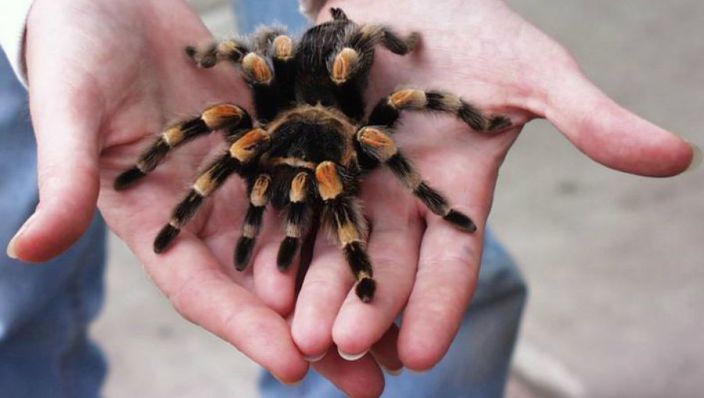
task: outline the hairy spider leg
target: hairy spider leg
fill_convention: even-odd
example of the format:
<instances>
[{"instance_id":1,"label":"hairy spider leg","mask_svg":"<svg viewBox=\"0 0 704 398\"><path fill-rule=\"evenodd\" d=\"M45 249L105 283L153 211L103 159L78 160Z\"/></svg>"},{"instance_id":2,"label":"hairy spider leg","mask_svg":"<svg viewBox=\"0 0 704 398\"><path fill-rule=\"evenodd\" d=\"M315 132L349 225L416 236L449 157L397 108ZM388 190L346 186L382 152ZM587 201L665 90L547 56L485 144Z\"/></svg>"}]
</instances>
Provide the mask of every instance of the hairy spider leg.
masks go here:
<instances>
[{"instance_id":1,"label":"hairy spider leg","mask_svg":"<svg viewBox=\"0 0 704 398\"><path fill-rule=\"evenodd\" d=\"M424 182L420 174L399 150L391 136L380 127L364 127L358 131L356 138L365 154L386 165L400 181L434 213L463 231L474 232L477 228L473 221L465 214L451 208L446 199L437 191Z\"/></svg>"},{"instance_id":2,"label":"hairy spider leg","mask_svg":"<svg viewBox=\"0 0 704 398\"><path fill-rule=\"evenodd\" d=\"M290 188L288 200L288 204L286 208L285 231L285 237L280 245L277 257L277 266L281 272L289 268L299 251L302 238L306 231L310 226L312 218L312 204L314 197L311 191L315 184L311 179L311 171L299 168L299 171L290 182Z\"/></svg>"},{"instance_id":3,"label":"hairy spider leg","mask_svg":"<svg viewBox=\"0 0 704 398\"><path fill-rule=\"evenodd\" d=\"M375 47L380 43L391 51L399 55L405 55L413 50L418 39L418 34L414 33L403 39L387 27L376 25L363 25L359 26L348 20L342 11L337 8L337 13L343 17L336 17L336 11L332 10L333 15L340 26L341 33L344 37L339 42L335 42L333 53L326 61L329 78L333 83L335 94L341 109L349 116L356 120L362 120L364 116L364 105L363 94L367 84L369 72L374 60Z\"/></svg>"},{"instance_id":4,"label":"hairy spider leg","mask_svg":"<svg viewBox=\"0 0 704 398\"><path fill-rule=\"evenodd\" d=\"M446 112L454 115L463 121L474 130L479 132L486 131L492 132L499 131L511 126L511 121L507 117L500 115L485 117L479 109L454 94L437 91L426 91L410 88L395 90L391 95L381 99L371 112L367 125L382 125L390 128L395 125L403 110L420 110Z\"/></svg>"},{"instance_id":5,"label":"hairy spider leg","mask_svg":"<svg viewBox=\"0 0 704 398\"><path fill-rule=\"evenodd\" d=\"M414 50L419 38L418 33L412 33L404 39L387 27L378 25L365 24L348 31L339 45L339 48L334 56L330 58L328 67L332 81L339 85L343 85L358 74L367 74L373 62L374 48L378 43L397 55L405 55Z\"/></svg>"},{"instance_id":6,"label":"hairy spider leg","mask_svg":"<svg viewBox=\"0 0 704 398\"><path fill-rule=\"evenodd\" d=\"M252 88L257 118L262 123L270 121L284 108L289 107L294 98L295 62L296 45L292 38L284 33L284 29L266 27L257 31L250 40L231 39L212 44L201 51L191 46L186 48L187 55L200 67L209 68L224 60L240 65L245 79Z\"/></svg>"},{"instance_id":7,"label":"hairy spider leg","mask_svg":"<svg viewBox=\"0 0 704 398\"><path fill-rule=\"evenodd\" d=\"M261 225L266 206L269 201L271 194L270 186L271 182L271 177L267 174L260 174L253 182L249 184L249 205L242 228L242 234L236 245L234 262L237 270L241 271L245 269L251 261L251 257Z\"/></svg>"},{"instance_id":8,"label":"hairy spider leg","mask_svg":"<svg viewBox=\"0 0 704 398\"><path fill-rule=\"evenodd\" d=\"M355 291L358 297L364 302L372 301L376 288L376 283L373 278L373 269L365 245L366 224L359 208L357 197L347 195L337 165L329 160L321 163L316 167L315 174L318 187L318 191L323 202L324 219L334 227L337 233L337 237L349 265L357 281Z\"/></svg>"},{"instance_id":9,"label":"hairy spider leg","mask_svg":"<svg viewBox=\"0 0 704 398\"><path fill-rule=\"evenodd\" d=\"M285 34L285 27L262 27L255 32L250 38L245 39L233 38L211 43L201 49L191 46L185 48L186 55L198 66L204 68L211 68L221 61L228 61L236 64L241 63L245 55L250 52L267 53L272 42L279 36Z\"/></svg>"},{"instance_id":10,"label":"hairy spider leg","mask_svg":"<svg viewBox=\"0 0 704 398\"><path fill-rule=\"evenodd\" d=\"M259 53L250 53L245 56L242 63L245 76L253 91L253 95L257 116L260 122L265 123L274 119L281 111L293 107L295 100L294 90L296 74L296 65L295 61L296 49L296 43L290 36L279 34L271 39L268 49Z\"/></svg>"},{"instance_id":11,"label":"hairy spider leg","mask_svg":"<svg viewBox=\"0 0 704 398\"><path fill-rule=\"evenodd\" d=\"M198 117L173 125L165 130L160 136L140 157L134 166L118 176L114 183L114 189L122 190L130 186L155 169L171 150L195 138L220 129L224 130L225 136L231 141L252 127L252 119L244 109L237 105L224 103L215 105L208 108Z\"/></svg>"},{"instance_id":12,"label":"hairy spider leg","mask_svg":"<svg viewBox=\"0 0 704 398\"><path fill-rule=\"evenodd\" d=\"M264 150L269 141L268 133L260 128L254 128L245 134L231 145L229 152L218 159L202 174L198 177L187 195L176 207L172 213L171 219L167 225L162 228L154 242L154 252L159 253L163 252L179 233L182 227L193 217L204 201L208 197L218 188L222 185L231 174L240 170L254 159Z\"/></svg>"}]
</instances>

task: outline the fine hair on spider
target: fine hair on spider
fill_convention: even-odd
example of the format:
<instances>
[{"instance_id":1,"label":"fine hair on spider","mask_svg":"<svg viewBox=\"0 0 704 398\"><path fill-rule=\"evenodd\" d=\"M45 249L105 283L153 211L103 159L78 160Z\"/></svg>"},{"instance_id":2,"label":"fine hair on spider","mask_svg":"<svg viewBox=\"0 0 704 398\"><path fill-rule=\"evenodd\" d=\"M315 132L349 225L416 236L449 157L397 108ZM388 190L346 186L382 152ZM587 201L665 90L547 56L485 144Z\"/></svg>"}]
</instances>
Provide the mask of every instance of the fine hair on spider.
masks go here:
<instances>
[{"instance_id":1,"label":"fine hair on spider","mask_svg":"<svg viewBox=\"0 0 704 398\"><path fill-rule=\"evenodd\" d=\"M171 150L195 138L217 130L225 134L230 148L212 163L195 181L155 240L154 249L157 254L167 249L205 200L235 172L247 182L249 205L234 253L234 264L237 270L244 270L251 260L266 207L270 205L283 210L285 237L278 252L277 265L282 272L288 269L299 253L302 240L317 219L333 230L356 279L355 292L363 302L371 302L376 289L371 262L366 247L366 221L361 213L358 196L360 177L379 166L385 166L431 211L461 230L471 233L477 229L470 217L452 208L441 194L426 183L395 143L392 135L401 113L406 110L443 112L454 115L476 132L500 132L512 123L506 116L484 114L475 106L450 93L409 88L398 89L379 101L369 115L365 115L364 95L377 44L400 56L413 51L420 37L417 32L403 38L384 25L353 23L340 8L332 8L332 20L310 28L297 40L278 28L263 28L247 39L234 39L218 42L204 48L186 47L186 54L199 67L210 68L223 61L235 64L251 88L254 101L254 117L238 105L226 103L210 106L198 116L167 127L131 168L118 176L113 186L118 190L128 188L157 167Z\"/></svg>"}]
</instances>

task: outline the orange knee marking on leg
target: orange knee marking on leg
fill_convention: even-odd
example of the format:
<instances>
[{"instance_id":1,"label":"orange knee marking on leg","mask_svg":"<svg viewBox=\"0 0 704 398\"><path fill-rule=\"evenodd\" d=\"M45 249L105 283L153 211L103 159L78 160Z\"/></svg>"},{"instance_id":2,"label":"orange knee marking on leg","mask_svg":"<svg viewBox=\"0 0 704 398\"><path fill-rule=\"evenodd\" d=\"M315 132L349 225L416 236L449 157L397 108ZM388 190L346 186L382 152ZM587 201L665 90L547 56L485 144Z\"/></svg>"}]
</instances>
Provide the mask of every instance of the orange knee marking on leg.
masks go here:
<instances>
[{"instance_id":1,"label":"orange knee marking on leg","mask_svg":"<svg viewBox=\"0 0 704 398\"><path fill-rule=\"evenodd\" d=\"M300 238L302 234L302 229L300 225L294 224L290 222L286 224L285 230L285 234L287 237Z\"/></svg>"},{"instance_id":2,"label":"orange knee marking on leg","mask_svg":"<svg viewBox=\"0 0 704 398\"><path fill-rule=\"evenodd\" d=\"M333 162L327 161L318 165L315 174L318 185L318 189L323 200L328 200L336 198L343 190L343 186L338 174L336 165Z\"/></svg>"},{"instance_id":3,"label":"orange knee marking on leg","mask_svg":"<svg viewBox=\"0 0 704 398\"><path fill-rule=\"evenodd\" d=\"M290 197L290 201L295 203L304 201L306 197L308 181L308 176L306 172L301 172L296 175L292 181L289 197Z\"/></svg>"},{"instance_id":4,"label":"orange knee marking on leg","mask_svg":"<svg viewBox=\"0 0 704 398\"><path fill-rule=\"evenodd\" d=\"M354 68L359 60L359 54L353 48L343 48L336 57L333 64L332 76L331 77L334 82L340 84L348 80Z\"/></svg>"},{"instance_id":5,"label":"orange knee marking on leg","mask_svg":"<svg viewBox=\"0 0 704 398\"><path fill-rule=\"evenodd\" d=\"M276 59L286 60L290 60L293 56L293 43L292 39L288 36L284 35L280 35L275 38L273 42L274 51Z\"/></svg>"},{"instance_id":6,"label":"orange knee marking on leg","mask_svg":"<svg viewBox=\"0 0 704 398\"><path fill-rule=\"evenodd\" d=\"M462 103L461 98L453 94L444 94L441 100L442 103L445 108L451 111L456 112L462 107Z\"/></svg>"},{"instance_id":7,"label":"orange knee marking on leg","mask_svg":"<svg viewBox=\"0 0 704 398\"><path fill-rule=\"evenodd\" d=\"M268 85L272 81L274 76L273 73L265 59L256 53L249 53L243 58L242 65L246 72L258 83Z\"/></svg>"},{"instance_id":8,"label":"orange knee marking on leg","mask_svg":"<svg viewBox=\"0 0 704 398\"><path fill-rule=\"evenodd\" d=\"M387 134L381 130L371 127L364 127L358 134L358 138L361 143L366 146L369 147L375 151L381 161L387 160L397 153L397 148L392 138Z\"/></svg>"},{"instance_id":9,"label":"orange knee marking on leg","mask_svg":"<svg viewBox=\"0 0 704 398\"><path fill-rule=\"evenodd\" d=\"M199 194L204 197L208 196L216 189L216 185L211 176L209 171L197 178L192 188Z\"/></svg>"},{"instance_id":10,"label":"orange knee marking on leg","mask_svg":"<svg viewBox=\"0 0 704 398\"><path fill-rule=\"evenodd\" d=\"M338 235L338 239L343 246L347 245L351 243L360 241L360 237L358 232L356 226L348 220L344 220L346 221L339 227L337 231Z\"/></svg>"},{"instance_id":11,"label":"orange knee marking on leg","mask_svg":"<svg viewBox=\"0 0 704 398\"><path fill-rule=\"evenodd\" d=\"M177 145L184 140L184 134L182 130L180 125L179 125L168 128L162 135L163 139L169 147L173 147Z\"/></svg>"},{"instance_id":12,"label":"orange knee marking on leg","mask_svg":"<svg viewBox=\"0 0 704 398\"><path fill-rule=\"evenodd\" d=\"M210 129L218 129L224 127L225 125L235 123L240 121L244 115L243 110L238 106L230 104L218 104L208 108L202 113L201 118Z\"/></svg>"},{"instance_id":13,"label":"orange knee marking on leg","mask_svg":"<svg viewBox=\"0 0 704 398\"><path fill-rule=\"evenodd\" d=\"M256 128L251 130L231 145L230 150L230 155L234 158L243 163L250 161L255 156L259 153L259 147L270 139L265 130L260 128Z\"/></svg>"},{"instance_id":14,"label":"orange knee marking on leg","mask_svg":"<svg viewBox=\"0 0 704 398\"><path fill-rule=\"evenodd\" d=\"M271 178L267 175L260 175L255 182L250 195L250 202L253 206L257 207L261 207L265 205L267 200L267 193L271 180Z\"/></svg>"},{"instance_id":15,"label":"orange knee marking on leg","mask_svg":"<svg viewBox=\"0 0 704 398\"><path fill-rule=\"evenodd\" d=\"M242 236L252 239L252 238L256 237L257 233L258 233L258 229L256 226L246 223L245 223L242 228Z\"/></svg>"},{"instance_id":16,"label":"orange knee marking on leg","mask_svg":"<svg viewBox=\"0 0 704 398\"><path fill-rule=\"evenodd\" d=\"M424 91L415 89L403 89L395 92L389 97L389 101L390 105L397 109L406 108L421 108L427 105L427 99Z\"/></svg>"},{"instance_id":17,"label":"orange knee marking on leg","mask_svg":"<svg viewBox=\"0 0 704 398\"><path fill-rule=\"evenodd\" d=\"M237 58L241 57L242 53L238 45L238 43L232 40L225 40L217 44L216 49L217 53L220 58L235 58L234 55L240 55Z\"/></svg>"}]
</instances>

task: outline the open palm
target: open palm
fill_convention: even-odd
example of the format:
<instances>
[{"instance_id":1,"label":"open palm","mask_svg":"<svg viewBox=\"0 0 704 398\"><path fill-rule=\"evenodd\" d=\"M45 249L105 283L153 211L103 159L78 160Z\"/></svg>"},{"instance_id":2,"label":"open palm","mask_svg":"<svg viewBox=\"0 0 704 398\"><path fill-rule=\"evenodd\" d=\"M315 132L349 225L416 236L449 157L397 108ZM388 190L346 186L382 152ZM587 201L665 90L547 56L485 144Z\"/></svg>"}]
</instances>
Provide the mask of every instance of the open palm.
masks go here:
<instances>
[{"instance_id":1,"label":"open palm","mask_svg":"<svg viewBox=\"0 0 704 398\"><path fill-rule=\"evenodd\" d=\"M388 329L403 310L403 319L396 348L402 364L418 371L430 368L444 356L461 323L476 284L482 251L483 235L500 166L525 122L544 116L561 130L574 145L597 162L620 171L653 176L669 176L684 171L692 161L694 148L680 138L628 112L606 97L582 74L573 58L558 44L506 7L502 0L446 0L430 7L426 1L406 1L401 9L392 2L362 0L351 2L334 0L325 6L340 7L355 21L384 23L398 28L402 33L422 32L420 48L405 59L380 51L372 75L368 98L371 105L400 85L454 92L488 112L509 115L515 126L495 136L473 132L452 117L407 114L394 137L430 184L446 194L453 205L473 217L480 230L472 235L460 232L423 207L389 172L372 173L362 186L365 214L370 221L369 251L375 266L378 292L373 305L362 304L348 292L354 281L345 271L344 260L335 246L319 237L313 259L299 295L292 325L293 338L304 354L313 356L324 352L335 343L344 356L356 358L389 334ZM325 9L320 15L321 21L329 18Z\"/></svg>"},{"instance_id":2,"label":"open palm","mask_svg":"<svg viewBox=\"0 0 704 398\"><path fill-rule=\"evenodd\" d=\"M204 161L226 148L221 137L215 135L197 141L174 152L163 166L141 184L128 191L117 193L111 188L116 175L129 167L167 122L196 114L208 104L225 101L240 103L248 101L247 89L232 70L201 72L187 61L183 50L186 44L209 39L210 35L190 9L182 2L80 1L37 1L29 17L26 54L31 103L39 146L41 202L36 214L16 241L15 250L22 259L40 261L59 253L79 236L92 217L99 191L98 204L107 223L137 254L152 278L182 315L232 343L283 380L294 381L304 376L308 366L294 345L286 321L252 293L254 286L251 273L236 273L232 265L232 249L246 206L242 184L233 179L180 237L173 249L158 257L152 251L152 241Z\"/></svg>"},{"instance_id":3,"label":"open palm","mask_svg":"<svg viewBox=\"0 0 704 398\"><path fill-rule=\"evenodd\" d=\"M442 357L456 332L473 291L481 257L483 233L499 168L523 124L536 117L546 117L586 154L609 167L640 174L664 176L679 173L692 161L692 148L682 140L623 110L592 86L561 47L506 8L500 0L447 0L432 9L423 1L408 1L402 11L383 1L328 2L342 7L354 21L387 23L405 32L423 32L419 51L402 59L380 50L373 72L370 102L387 95L398 84L451 91L493 113L509 114L515 127L496 136L471 133L458 121L406 115L396 135L400 147L413 160L429 183L445 193L455 206L470 215L481 229L472 235L459 232L426 210L384 171L372 173L364 182L362 197L372 228L369 245L379 289L373 304L364 304L348 293L354 281L338 248L322 236L316 242L313 259L299 295L295 294L295 269L283 274L276 270L275 256L282 235L276 217L267 217L251 271L237 273L232 267L232 252L246 208L243 184L236 177L228 181L187 227L170 250L158 256L152 252L152 241L202 165L226 147L221 137L213 134L174 151L163 165L133 189L117 193L111 188L116 175L129 167L165 124L194 115L211 103L232 102L247 106L247 89L237 75L227 66L201 72L184 59L183 46L207 40L210 36L190 9L180 2L163 2L36 0L28 22L26 54L32 113L38 140L41 204L14 243L14 250L22 259L40 261L60 253L80 236L92 218L96 200L110 227L135 251L154 280L184 316L229 341L286 382L300 379L308 367L302 356L318 357L336 344L342 352L354 357L387 338L393 346L397 337L392 322L405 307L403 324L398 337L398 354L403 365L416 369L428 369ZM343 386L354 385L338 356L330 355L321 364L321 369ZM366 357L354 368L378 380L377 370ZM295 307L290 333L284 317ZM387 367L401 366L388 358L395 358L395 347L386 359ZM361 390L373 391L371 383Z\"/></svg>"}]
</instances>

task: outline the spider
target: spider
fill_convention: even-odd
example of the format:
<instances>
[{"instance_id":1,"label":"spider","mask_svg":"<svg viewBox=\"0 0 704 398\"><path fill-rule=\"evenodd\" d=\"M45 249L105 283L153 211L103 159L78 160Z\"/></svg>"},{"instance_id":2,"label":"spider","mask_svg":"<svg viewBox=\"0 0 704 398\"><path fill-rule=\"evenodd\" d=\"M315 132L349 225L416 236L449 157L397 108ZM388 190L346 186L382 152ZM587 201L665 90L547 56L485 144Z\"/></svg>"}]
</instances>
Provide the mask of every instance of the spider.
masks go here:
<instances>
[{"instance_id":1,"label":"spider","mask_svg":"<svg viewBox=\"0 0 704 398\"><path fill-rule=\"evenodd\" d=\"M277 254L277 267L282 271L288 269L299 252L302 238L317 220L335 231L347 261L356 279L355 293L364 302L372 301L376 288L371 261L365 247L367 227L358 199L360 177L383 164L434 213L461 230L471 233L477 229L470 217L452 208L441 194L427 184L394 142L392 134L402 111L409 110L446 112L455 115L476 131L497 132L511 125L510 119L503 116L486 116L474 106L449 93L408 88L399 89L379 101L366 118L363 98L377 44L398 55L405 55L414 50L419 39L418 32L402 38L387 27L373 24L357 24L349 19L341 9L332 8L332 20L310 28L296 42L281 28L261 28L249 39L225 40L200 49L188 46L185 53L198 67L211 68L221 61L228 61L238 66L253 92L256 121L243 107L228 103L210 106L197 117L169 126L141 156L133 167L119 175L114 184L116 191L127 188L155 169L171 150L195 138L217 130L223 131L230 146L228 151L217 159L196 179L187 195L174 209L170 220L159 233L154 242L154 251L160 253L167 249L205 200L235 172L245 179L248 187L249 205L240 237L235 248L234 263L237 270L243 271L250 262L265 208L269 204L285 211L285 236Z\"/></svg>"}]
</instances>

